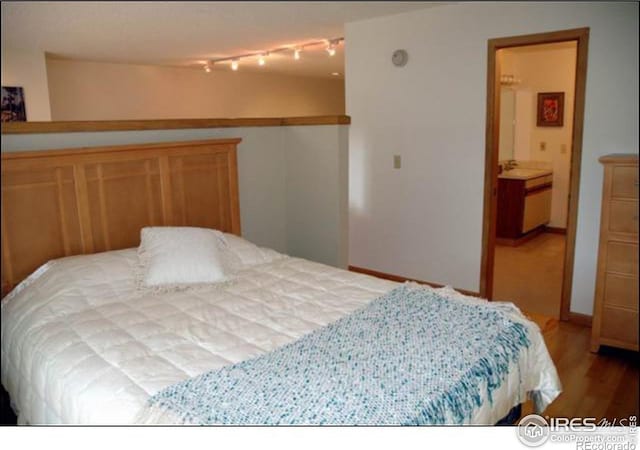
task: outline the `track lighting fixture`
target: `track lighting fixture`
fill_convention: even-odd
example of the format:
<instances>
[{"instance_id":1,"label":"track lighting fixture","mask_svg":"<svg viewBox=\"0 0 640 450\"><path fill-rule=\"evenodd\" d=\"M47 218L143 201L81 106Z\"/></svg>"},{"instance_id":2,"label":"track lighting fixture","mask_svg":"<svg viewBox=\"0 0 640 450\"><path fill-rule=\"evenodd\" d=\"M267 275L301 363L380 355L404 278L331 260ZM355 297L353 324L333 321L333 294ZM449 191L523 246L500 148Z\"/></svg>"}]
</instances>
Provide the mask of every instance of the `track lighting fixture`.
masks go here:
<instances>
[{"instance_id":1,"label":"track lighting fixture","mask_svg":"<svg viewBox=\"0 0 640 450\"><path fill-rule=\"evenodd\" d=\"M333 39L309 42L293 46L282 47L266 51L232 56L210 60L203 67L206 72L211 72L214 63L231 61L231 69L234 71L238 71L240 59L253 58L258 57L258 66L262 66L266 65L266 57L273 53L278 53L291 52L293 49L293 59L300 60L302 51L307 47L311 47L325 45L327 51L330 56L334 56L336 53L338 45L345 39L341 37Z\"/></svg>"}]
</instances>

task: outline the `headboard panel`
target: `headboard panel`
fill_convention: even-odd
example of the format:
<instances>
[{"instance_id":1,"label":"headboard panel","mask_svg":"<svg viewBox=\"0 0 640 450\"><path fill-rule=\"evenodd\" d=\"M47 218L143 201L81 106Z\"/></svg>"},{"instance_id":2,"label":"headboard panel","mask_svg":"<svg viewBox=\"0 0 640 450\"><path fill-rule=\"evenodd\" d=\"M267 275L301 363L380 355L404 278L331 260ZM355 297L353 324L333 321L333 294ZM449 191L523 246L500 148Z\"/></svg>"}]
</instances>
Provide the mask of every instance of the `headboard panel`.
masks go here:
<instances>
[{"instance_id":1,"label":"headboard panel","mask_svg":"<svg viewBox=\"0 0 640 450\"><path fill-rule=\"evenodd\" d=\"M240 235L240 224L236 148L241 139L226 139L29 152L2 153L2 291L3 295L40 265L50 259L84 253L91 253L138 246L141 227L152 225L198 226L214 228Z\"/></svg>"}]
</instances>

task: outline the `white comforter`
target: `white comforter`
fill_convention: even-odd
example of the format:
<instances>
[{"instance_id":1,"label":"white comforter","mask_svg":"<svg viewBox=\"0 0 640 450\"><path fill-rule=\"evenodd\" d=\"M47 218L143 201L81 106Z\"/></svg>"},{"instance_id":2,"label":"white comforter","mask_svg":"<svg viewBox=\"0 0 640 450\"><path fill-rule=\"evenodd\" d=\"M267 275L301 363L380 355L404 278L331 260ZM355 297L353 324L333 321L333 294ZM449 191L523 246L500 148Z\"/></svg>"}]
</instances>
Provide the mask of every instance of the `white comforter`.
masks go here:
<instances>
[{"instance_id":1,"label":"white comforter","mask_svg":"<svg viewBox=\"0 0 640 450\"><path fill-rule=\"evenodd\" d=\"M190 290L171 294L142 293L136 287L133 273L138 258L134 249L65 258L48 263L2 301L2 383L9 393L19 414L19 423L42 424L131 424L150 396L167 386L192 376L258 355L290 342L353 311L393 288L395 283L334 268L259 248L241 239L229 237L238 271L234 282L215 288ZM544 406L559 394L560 386L555 369L537 327L531 324L534 329L532 345L518 363L521 370L513 370L506 382L494 394L493 403L486 400L473 417L472 423L493 424L524 399L527 391L540 391Z\"/></svg>"}]
</instances>

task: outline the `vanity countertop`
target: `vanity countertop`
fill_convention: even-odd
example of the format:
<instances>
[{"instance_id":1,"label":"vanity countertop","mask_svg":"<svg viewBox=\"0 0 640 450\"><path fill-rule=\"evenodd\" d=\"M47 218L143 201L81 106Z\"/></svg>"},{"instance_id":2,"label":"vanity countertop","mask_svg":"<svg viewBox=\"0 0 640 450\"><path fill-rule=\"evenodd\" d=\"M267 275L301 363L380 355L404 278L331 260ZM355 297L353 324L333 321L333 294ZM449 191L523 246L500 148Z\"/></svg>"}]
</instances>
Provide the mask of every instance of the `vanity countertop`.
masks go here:
<instances>
[{"instance_id":1,"label":"vanity countertop","mask_svg":"<svg viewBox=\"0 0 640 450\"><path fill-rule=\"evenodd\" d=\"M552 175L553 171L548 169L519 168L515 168L507 171L504 171L498 175L498 178L505 179L528 180L548 175Z\"/></svg>"}]
</instances>

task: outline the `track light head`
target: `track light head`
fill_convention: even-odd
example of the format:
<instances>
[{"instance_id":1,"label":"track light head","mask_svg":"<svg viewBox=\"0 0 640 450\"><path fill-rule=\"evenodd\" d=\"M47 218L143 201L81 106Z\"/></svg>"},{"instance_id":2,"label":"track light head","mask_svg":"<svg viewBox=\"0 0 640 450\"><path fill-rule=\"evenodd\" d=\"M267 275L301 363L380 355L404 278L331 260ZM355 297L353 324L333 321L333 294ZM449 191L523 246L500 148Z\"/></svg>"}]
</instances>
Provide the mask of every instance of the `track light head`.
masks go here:
<instances>
[{"instance_id":1,"label":"track light head","mask_svg":"<svg viewBox=\"0 0 640 450\"><path fill-rule=\"evenodd\" d=\"M329 56L333 56L336 54L338 43L339 45L340 39L335 39L328 41L328 43L326 49L329 55Z\"/></svg>"}]
</instances>

